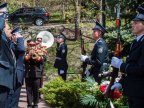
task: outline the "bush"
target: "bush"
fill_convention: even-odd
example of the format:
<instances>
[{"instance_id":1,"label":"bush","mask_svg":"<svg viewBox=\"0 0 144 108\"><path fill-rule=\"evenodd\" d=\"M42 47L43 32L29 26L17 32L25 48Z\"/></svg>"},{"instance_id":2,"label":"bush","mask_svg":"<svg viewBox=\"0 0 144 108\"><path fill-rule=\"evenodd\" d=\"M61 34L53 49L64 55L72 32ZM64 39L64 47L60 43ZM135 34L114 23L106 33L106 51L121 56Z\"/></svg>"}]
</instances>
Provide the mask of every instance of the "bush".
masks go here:
<instances>
[{"instance_id":1,"label":"bush","mask_svg":"<svg viewBox=\"0 0 144 108\"><path fill-rule=\"evenodd\" d=\"M75 79L70 81L66 81L66 82L61 79L61 78L58 77L48 82L47 83L40 91L41 91L43 95L44 93L44 98L48 104L49 104L53 107L68 108L69 108L70 105L71 107L72 108L83 108L87 106L82 105L80 102L80 97L85 94L86 94L86 83L81 83L80 79Z\"/></svg>"}]
</instances>

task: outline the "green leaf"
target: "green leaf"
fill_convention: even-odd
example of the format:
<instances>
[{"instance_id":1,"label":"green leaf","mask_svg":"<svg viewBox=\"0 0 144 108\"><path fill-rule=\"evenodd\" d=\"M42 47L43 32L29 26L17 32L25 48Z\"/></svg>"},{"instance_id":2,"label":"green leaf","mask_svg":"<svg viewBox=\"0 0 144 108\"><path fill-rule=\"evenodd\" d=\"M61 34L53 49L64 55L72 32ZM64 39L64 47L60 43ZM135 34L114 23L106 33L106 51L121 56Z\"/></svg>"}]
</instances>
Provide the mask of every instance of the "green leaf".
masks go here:
<instances>
[{"instance_id":1,"label":"green leaf","mask_svg":"<svg viewBox=\"0 0 144 108\"><path fill-rule=\"evenodd\" d=\"M81 103L85 105L89 105L92 106L96 105L97 101L95 97L96 96L91 95L87 94L89 95L85 95L85 96L81 98Z\"/></svg>"}]
</instances>

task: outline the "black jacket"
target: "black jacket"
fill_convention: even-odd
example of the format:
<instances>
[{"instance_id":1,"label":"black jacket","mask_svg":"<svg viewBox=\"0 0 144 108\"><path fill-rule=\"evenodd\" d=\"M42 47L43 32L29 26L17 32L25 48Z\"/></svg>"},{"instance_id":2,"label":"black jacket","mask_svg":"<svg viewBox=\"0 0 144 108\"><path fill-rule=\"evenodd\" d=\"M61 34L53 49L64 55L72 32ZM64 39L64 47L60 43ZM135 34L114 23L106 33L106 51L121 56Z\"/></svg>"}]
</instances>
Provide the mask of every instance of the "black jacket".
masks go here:
<instances>
[{"instance_id":1,"label":"black jacket","mask_svg":"<svg viewBox=\"0 0 144 108\"><path fill-rule=\"evenodd\" d=\"M87 58L85 61L86 63L92 65L90 71L94 76L95 80L99 79L98 78L98 75L102 70L103 63L107 63L109 59L108 48L108 47L105 41L101 38L95 43L95 44L93 49L91 53L91 58Z\"/></svg>"},{"instance_id":2,"label":"black jacket","mask_svg":"<svg viewBox=\"0 0 144 108\"><path fill-rule=\"evenodd\" d=\"M16 67L16 76L17 80L21 85L23 83L24 75L24 60L25 50L24 43L24 39L25 38L21 37L17 39L17 44L12 43L14 44L12 44L12 48L15 54L17 63L15 64L17 64Z\"/></svg>"},{"instance_id":3,"label":"black jacket","mask_svg":"<svg viewBox=\"0 0 144 108\"><path fill-rule=\"evenodd\" d=\"M124 94L128 96L133 96L144 97L144 34L142 37L136 44L132 45L131 49L130 50L129 55L126 60L126 63L122 63L121 68L120 66L120 71L124 73L125 73L125 75L122 79L121 81L123 82Z\"/></svg>"},{"instance_id":4,"label":"black jacket","mask_svg":"<svg viewBox=\"0 0 144 108\"><path fill-rule=\"evenodd\" d=\"M56 57L54 65L55 68L67 68L68 67L67 60L67 45L64 43L60 45L59 44L56 50Z\"/></svg>"},{"instance_id":5,"label":"black jacket","mask_svg":"<svg viewBox=\"0 0 144 108\"><path fill-rule=\"evenodd\" d=\"M34 59L30 58L32 59L30 59L27 61L25 61L25 77L28 78L41 78L42 76L44 61L42 60L43 61L38 61L38 62Z\"/></svg>"},{"instance_id":6,"label":"black jacket","mask_svg":"<svg viewBox=\"0 0 144 108\"><path fill-rule=\"evenodd\" d=\"M14 56L13 56L11 48L10 49L11 42L6 36L4 32L0 37L0 85L7 87L11 89L13 89L15 86L15 76L16 60Z\"/></svg>"}]
</instances>

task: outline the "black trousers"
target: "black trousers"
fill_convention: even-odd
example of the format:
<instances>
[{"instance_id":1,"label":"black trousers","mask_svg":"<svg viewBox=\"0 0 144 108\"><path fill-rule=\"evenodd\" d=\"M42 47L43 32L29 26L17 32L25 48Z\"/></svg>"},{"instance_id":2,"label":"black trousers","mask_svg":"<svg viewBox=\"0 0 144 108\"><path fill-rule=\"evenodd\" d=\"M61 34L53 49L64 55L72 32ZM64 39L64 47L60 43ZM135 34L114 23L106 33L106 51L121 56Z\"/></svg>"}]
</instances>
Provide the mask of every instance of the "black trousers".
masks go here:
<instances>
[{"instance_id":1,"label":"black trousers","mask_svg":"<svg viewBox=\"0 0 144 108\"><path fill-rule=\"evenodd\" d=\"M144 96L143 98L135 97L128 97L128 100L129 108L144 108Z\"/></svg>"},{"instance_id":2,"label":"black trousers","mask_svg":"<svg viewBox=\"0 0 144 108\"><path fill-rule=\"evenodd\" d=\"M27 99L28 106L37 105L39 101L39 94L40 82L41 78L27 78L25 79L26 85Z\"/></svg>"},{"instance_id":3,"label":"black trousers","mask_svg":"<svg viewBox=\"0 0 144 108\"><path fill-rule=\"evenodd\" d=\"M0 85L0 108L7 108L8 106L7 107L7 102L9 90L7 87L3 86Z\"/></svg>"},{"instance_id":4,"label":"black trousers","mask_svg":"<svg viewBox=\"0 0 144 108\"><path fill-rule=\"evenodd\" d=\"M61 76L64 81L66 80L67 76L67 69L69 68L66 67L64 68L58 68L58 75ZM63 70L64 72L62 75L60 72L60 70Z\"/></svg>"}]
</instances>

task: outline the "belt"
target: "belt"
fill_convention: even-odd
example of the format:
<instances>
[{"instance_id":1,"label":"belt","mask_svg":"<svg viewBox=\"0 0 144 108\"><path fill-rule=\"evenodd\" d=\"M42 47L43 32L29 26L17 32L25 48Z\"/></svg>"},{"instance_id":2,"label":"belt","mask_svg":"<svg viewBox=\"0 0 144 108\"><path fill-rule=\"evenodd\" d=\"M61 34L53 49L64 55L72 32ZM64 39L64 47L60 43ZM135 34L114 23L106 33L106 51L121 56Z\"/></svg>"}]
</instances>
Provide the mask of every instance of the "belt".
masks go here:
<instances>
[{"instance_id":1,"label":"belt","mask_svg":"<svg viewBox=\"0 0 144 108\"><path fill-rule=\"evenodd\" d=\"M63 58L57 57L56 58L56 59L61 60Z\"/></svg>"},{"instance_id":2,"label":"belt","mask_svg":"<svg viewBox=\"0 0 144 108\"><path fill-rule=\"evenodd\" d=\"M108 65L108 63L103 63L103 65Z\"/></svg>"}]
</instances>

